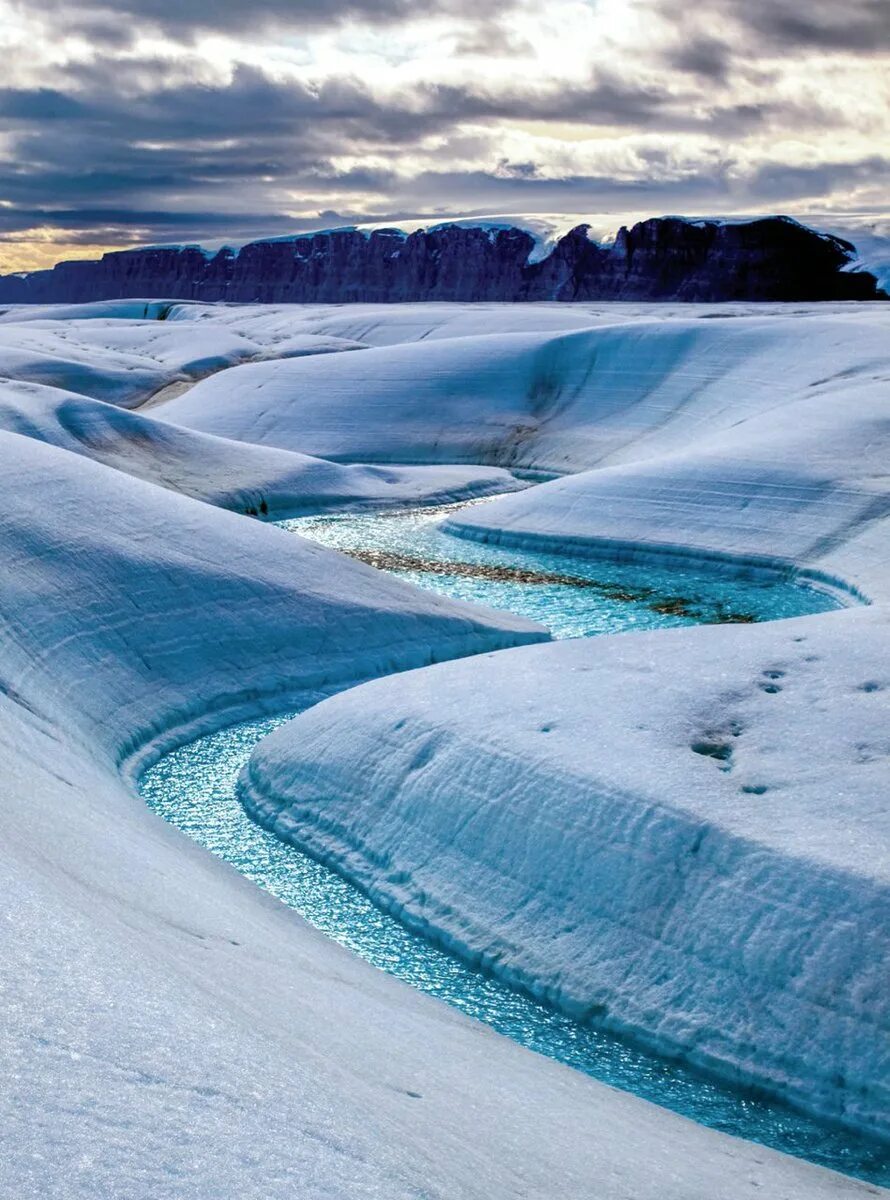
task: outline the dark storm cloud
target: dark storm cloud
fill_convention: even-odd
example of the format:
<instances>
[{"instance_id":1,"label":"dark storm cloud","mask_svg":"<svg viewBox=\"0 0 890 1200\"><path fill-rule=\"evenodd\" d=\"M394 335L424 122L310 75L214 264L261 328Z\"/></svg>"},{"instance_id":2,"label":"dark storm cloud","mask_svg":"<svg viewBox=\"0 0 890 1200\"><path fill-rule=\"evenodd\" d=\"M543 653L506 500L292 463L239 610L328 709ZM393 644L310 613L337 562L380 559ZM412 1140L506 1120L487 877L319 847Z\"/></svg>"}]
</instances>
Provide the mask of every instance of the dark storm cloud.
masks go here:
<instances>
[{"instance_id":1,"label":"dark storm cloud","mask_svg":"<svg viewBox=\"0 0 890 1200\"><path fill-rule=\"evenodd\" d=\"M738 53L749 54L753 51L793 53L817 50L866 54L880 53L890 48L890 3L886 0L701 0L693 6L686 0L663 0L659 6L663 14L682 31L705 22L718 29Z\"/></svg>"},{"instance_id":2,"label":"dark storm cloud","mask_svg":"<svg viewBox=\"0 0 890 1200\"><path fill-rule=\"evenodd\" d=\"M111 82L106 63L77 65L51 89L0 91L0 109L15 140L15 154L0 171L1 228L28 228L31 223L117 231L118 240L211 236L225 222L234 230L237 210L270 214L269 222L244 219L258 235L294 222L270 216L286 207L327 207L332 194L411 196L427 205L426 175L407 183L394 172L363 168L336 171L331 156L410 154L429 133L448 137L464 123L535 120L588 123L616 129L698 131L734 136L792 118L814 122L818 113L794 114L781 105L696 106L682 89L637 85L601 70L586 84L553 88L422 85L382 98L355 78L331 78L318 85L271 80L257 68L240 66L228 82L210 86L182 77L182 65L163 60L133 59L120 62ZM478 196L496 197L499 204L550 195L576 203L579 189L609 194L608 181L589 178L548 180L534 162L503 162L489 173L457 173L460 187L448 198L452 208L484 202ZM653 158L648 163L648 180L617 186L621 198L650 186L669 190L670 166ZM479 134L476 149L485 149L485 139ZM449 186L447 172L438 186Z\"/></svg>"},{"instance_id":3,"label":"dark storm cloud","mask_svg":"<svg viewBox=\"0 0 890 1200\"><path fill-rule=\"evenodd\" d=\"M810 0L805 4L783 0L747 0L740 8L743 22L772 43L788 47L816 47L831 51L877 52L890 47L890 4L885 0Z\"/></svg>"},{"instance_id":4,"label":"dark storm cloud","mask_svg":"<svg viewBox=\"0 0 890 1200\"><path fill-rule=\"evenodd\" d=\"M561 178L541 177L525 171L525 164L500 163L496 171L433 171L420 173L411 181L409 198L414 212L459 212L467 214L511 211L622 212L642 211L700 213L718 211L744 212L772 205L777 212L790 203L826 195L853 182L886 186L890 181L890 160L879 156L806 168L789 168L780 163L768 163L749 173L742 173L731 160L719 161L679 178L643 170L637 175L618 179L613 175L568 175ZM382 192L397 182L383 171L372 181ZM321 185L349 182L332 177L315 181Z\"/></svg>"},{"instance_id":5,"label":"dark storm cloud","mask_svg":"<svg viewBox=\"0 0 890 1200\"><path fill-rule=\"evenodd\" d=\"M504 0L428 0L420 10L415 0L251 0L250 4L242 0L105 0L44 0L44 9L62 28L81 33L94 41L113 45L128 44L133 33L149 28L159 29L175 37L189 37L198 32L213 32L249 36L261 28L274 27L298 31L338 25L351 20L359 20L366 24L384 25L402 23L420 16L448 16L475 20L504 11ZM28 0L19 0L19 8L25 8Z\"/></svg>"},{"instance_id":6,"label":"dark storm cloud","mask_svg":"<svg viewBox=\"0 0 890 1200\"><path fill-rule=\"evenodd\" d=\"M672 50L664 53L664 59L667 64L677 70L700 76L715 82L723 82L726 78L732 58L732 49L729 44L716 38L703 36L686 40Z\"/></svg>"},{"instance_id":7,"label":"dark storm cloud","mask_svg":"<svg viewBox=\"0 0 890 1200\"><path fill-rule=\"evenodd\" d=\"M45 88L16 90L7 88L0 88L0 118L15 121L41 121L76 118L81 115L82 107L78 100L58 90Z\"/></svg>"},{"instance_id":8,"label":"dark storm cloud","mask_svg":"<svg viewBox=\"0 0 890 1200\"><path fill-rule=\"evenodd\" d=\"M839 187L854 185L874 185L885 188L890 187L890 157L873 155L856 161L795 166L782 163L765 163L752 173L747 185L763 202L780 201L787 197L807 199L827 194Z\"/></svg>"}]
</instances>

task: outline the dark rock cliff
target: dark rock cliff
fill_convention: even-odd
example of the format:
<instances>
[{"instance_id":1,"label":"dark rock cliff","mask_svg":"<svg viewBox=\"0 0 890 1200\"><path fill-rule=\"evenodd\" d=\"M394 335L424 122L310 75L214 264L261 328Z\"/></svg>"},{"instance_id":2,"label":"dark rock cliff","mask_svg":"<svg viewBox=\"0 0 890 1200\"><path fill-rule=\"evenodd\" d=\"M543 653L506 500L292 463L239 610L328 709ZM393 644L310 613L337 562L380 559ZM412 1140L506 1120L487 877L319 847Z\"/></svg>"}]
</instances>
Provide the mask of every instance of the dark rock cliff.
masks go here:
<instances>
[{"instance_id":1,"label":"dark rock cliff","mask_svg":"<svg viewBox=\"0 0 890 1200\"><path fill-rule=\"evenodd\" d=\"M544 300L812 301L885 298L870 273L842 271L855 256L854 246L781 217L731 223L652 218L621 230L613 246L590 241L583 225L563 236L543 261L528 263L534 239L521 228L476 228L453 224L411 233L382 229L368 234L351 229L251 243L236 252L226 248L211 256L196 247L137 249L106 254L100 261L60 263L52 270L0 277L0 303L76 302L137 297L249 302L523 301Z\"/></svg>"}]
</instances>

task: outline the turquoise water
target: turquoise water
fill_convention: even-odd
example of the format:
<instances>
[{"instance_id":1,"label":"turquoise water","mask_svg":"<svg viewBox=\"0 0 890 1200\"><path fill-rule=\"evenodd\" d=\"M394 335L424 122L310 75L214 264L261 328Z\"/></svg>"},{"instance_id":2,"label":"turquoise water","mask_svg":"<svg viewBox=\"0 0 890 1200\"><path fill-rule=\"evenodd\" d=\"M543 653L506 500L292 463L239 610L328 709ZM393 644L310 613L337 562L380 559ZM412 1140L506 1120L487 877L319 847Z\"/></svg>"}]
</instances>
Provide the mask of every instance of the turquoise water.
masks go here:
<instances>
[{"instance_id":1,"label":"turquoise water","mask_svg":"<svg viewBox=\"0 0 890 1200\"><path fill-rule=\"evenodd\" d=\"M438 525L457 505L431 509L382 513L303 517L279 523L282 527L326 546L356 555L418 586L455 598L515 612L544 624L557 639L723 621L761 621L821 612L838 606L832 596L786 579L731 578L718 572L624 564L506 548L471 541L443 532Z\"/></svg>"},{"instance_id":2,"label":"turquoise water","mask_svg":"<svg viewBox=\"0 0 890 1200\"><path fill-rule=\"evenodd\" d=\"M375 966L452 1005L533 1050L718 1129L765 1144L872 1182L890 1184L890 1166L881 1148L862 1138L829 1128L762 1098L710 1082L682 1065L632 1048L613 1036L575 1022L489 978L408 931L344 879L250 821L236 798L236 780L254 745L287 717L245 723L200 739L167 755L142 777L141 793L152 809L302 915L310 923ZM549 555L519 553L455 539L434 529L443 511L298 519L284 526L340 549L419 560L420 564L394 573L449 595L512 609L544 622L557 636L564 637L727 619L760 620L833 608L830 598L784 582L772 583L604 564ZM486 577L481 569L520 571L533 581ZM455 562L463 564L457 574L449 568Z\"/></svg>"}]
</instances>

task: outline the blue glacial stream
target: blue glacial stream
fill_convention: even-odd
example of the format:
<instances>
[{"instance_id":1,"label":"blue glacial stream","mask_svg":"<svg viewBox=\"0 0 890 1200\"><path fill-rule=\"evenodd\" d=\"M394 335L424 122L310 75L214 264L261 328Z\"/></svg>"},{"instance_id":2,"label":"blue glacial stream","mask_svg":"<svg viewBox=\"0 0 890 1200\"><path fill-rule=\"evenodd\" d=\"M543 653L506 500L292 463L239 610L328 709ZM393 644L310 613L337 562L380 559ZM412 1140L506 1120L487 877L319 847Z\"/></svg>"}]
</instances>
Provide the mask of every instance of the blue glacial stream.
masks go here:
<instances>
[{"instance_id":1,"label":"blue glacial stream","mask_svg":"<svg viewBox=\"0 0 890 1200\"><path fill-rule=\"evenodd\" d=\"M820 612L838 606L829 594L798 585L788 578L730 578L722 572L675 567L637 565L498 547L457 537L440 530L441 520L467 505L451 505L423 510L308 517L279 522L284 528L390 572L411 583L457 599L513 611L545 625L556 639L705 623L763 621Z\"/></svg>"},{"instance_id":2,"label":"blue glacial stream","mask_svg":"<svg viewBox=\"0 0 890 1200\"><path fill-rule=\"evenodd\" d=\"M302 915L312 925L375 966L483 1022L526 1047L709 1126L876 1183L890 1184L890 1170L884 1148L848 1132L833 1129L756 1095L712 1082L682 1065L636 1049L593 1027L579 1024L475 970L404 928L397 920L381 912L352 884L250 821L236 798L236 781L255 744L289 717L285 716L236 725L172 751L144 774L139 787L149 807ZM451 596L517 611L546 624L557 638L721 620L752 621L823 611L836 605L829 596L781 581L736 580L681 571L622 566L559 556L511 551L456 539L435 529L443 510L305 518L281 523L290 530L379 564L414 583Z\"/></svg>"}]
</instances>

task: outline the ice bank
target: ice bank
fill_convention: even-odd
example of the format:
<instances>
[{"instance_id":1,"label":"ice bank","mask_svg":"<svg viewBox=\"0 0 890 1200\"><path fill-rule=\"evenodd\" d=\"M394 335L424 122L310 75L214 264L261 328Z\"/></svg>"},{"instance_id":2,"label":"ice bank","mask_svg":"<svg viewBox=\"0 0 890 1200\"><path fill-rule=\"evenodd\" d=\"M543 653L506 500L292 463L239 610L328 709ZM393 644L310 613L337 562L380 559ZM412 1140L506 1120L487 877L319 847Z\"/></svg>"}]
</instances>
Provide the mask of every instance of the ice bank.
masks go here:
<instances>
[{"instance_id":1,"label":"ice bank","mask_svg":"<svg viewBox=\"0 0 890 1200\"><path fill-rule=\"evenodd\" d=\"M888 1136L887 943L890 920L889 822L883 801L890 762L890 624L883 611L861 609L752 627L708 627L565 642L495 655L375 682L329 700L278 730L258 746L242 778L243 800L256 819L357 881L377 902L417 930L580 1019L589 1018L734 1081L761 1087L811 1112Z\"/></svg>"},{"instance_id":2,"label":"ice bank","mask_svg":"<svg viewBox=\"0 0 890 1200\"><path fill-rule=\"evenodd\" d=\"M60 389L22 381L0 380L0 430L19 434L93 460L140 479L228 509L257 516L283 517L309 509L359 508L369 504L383 508L391 505L443 503L514 490L520 486L510 473L498 468L467 466L377 466L335 463L295 452L250 445L200 433Z\"/></svg>"},{"instance_id":3,"label":"ice bank","mask_svg":"<svg viewBox=\"0 0 890 1200\"><path fill-rule=\"evenodd\" d=\"M387 315L316 317L313 328L364 337L368 325L379 344L357 353L248 364L209 378L156 411L167 420L220 436L332 458L384 462L480 462L563 473L617 465L688 450L801 400L841 396L867 379L880 381L890 368L887 309L880 305L830 312L787 306L734 313L718 308L665 314L652 305L587 316L587 327L578 328L579 307L555 315L572 328L553 329L553 312L478 313L474 335L462 323L474 315L456 306L404 306ZM402 342L380 345L386 334Z\"/></svg>"}]
</instances>

